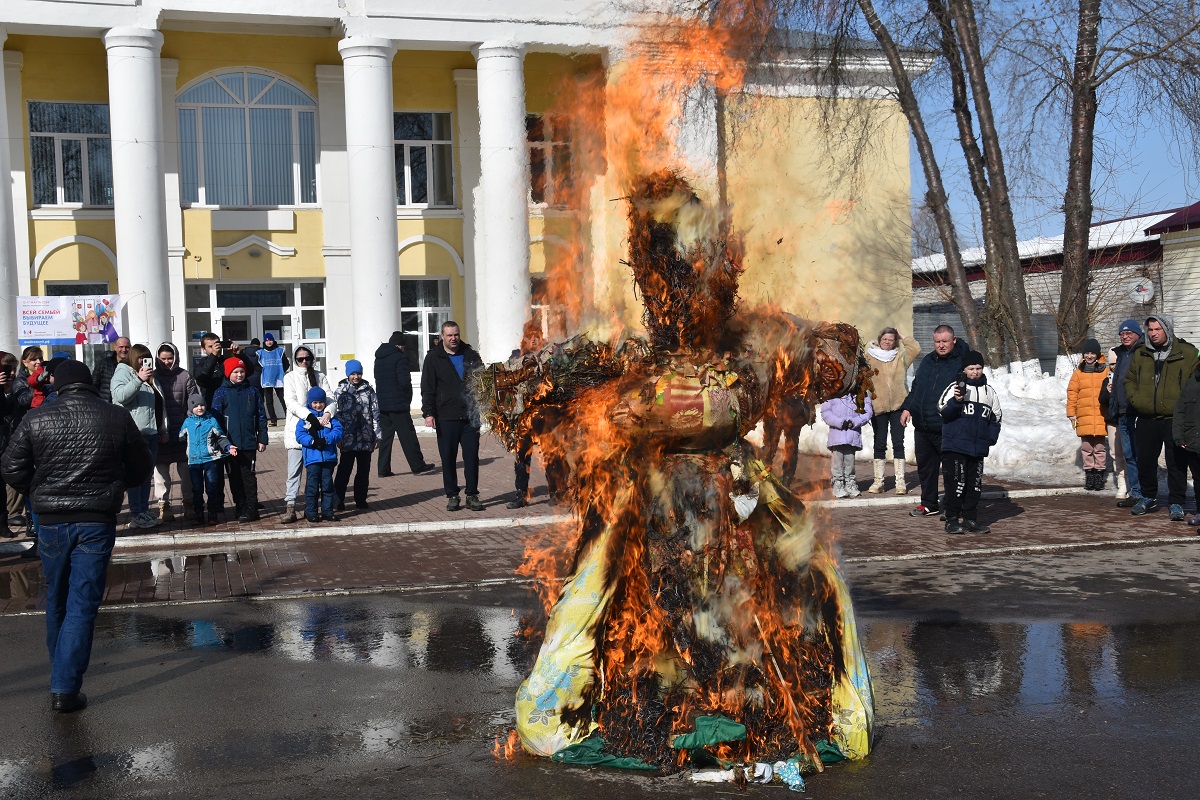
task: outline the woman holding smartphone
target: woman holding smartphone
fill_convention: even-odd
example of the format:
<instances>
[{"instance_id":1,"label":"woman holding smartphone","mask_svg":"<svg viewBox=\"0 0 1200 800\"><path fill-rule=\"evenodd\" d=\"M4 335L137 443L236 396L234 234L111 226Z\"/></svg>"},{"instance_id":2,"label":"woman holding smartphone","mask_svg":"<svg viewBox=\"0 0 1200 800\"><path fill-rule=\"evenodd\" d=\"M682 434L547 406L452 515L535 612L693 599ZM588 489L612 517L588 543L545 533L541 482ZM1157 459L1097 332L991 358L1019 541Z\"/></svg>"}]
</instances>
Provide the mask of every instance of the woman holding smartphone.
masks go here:
<instances>
[{"instance_id":1,"label":"woman holding smartphone","mask_svg":"<svg viewBox=\"0 0 1200 800\"><path fill-rule=\"evenodd\" d=\"M160 443L167 437L165 400L161 391L154 381L154 360L148 347L142 344L135 344L130 349L125 359L116 366L111 385L112 401L129 411L151 451L152 458L156 459ZM148 476L143 485L129 488L128 493L131 515L130 526L138 528L152 528L160 524L159 520L148 511L152 476Z\"/></svg>"}]
</instances>

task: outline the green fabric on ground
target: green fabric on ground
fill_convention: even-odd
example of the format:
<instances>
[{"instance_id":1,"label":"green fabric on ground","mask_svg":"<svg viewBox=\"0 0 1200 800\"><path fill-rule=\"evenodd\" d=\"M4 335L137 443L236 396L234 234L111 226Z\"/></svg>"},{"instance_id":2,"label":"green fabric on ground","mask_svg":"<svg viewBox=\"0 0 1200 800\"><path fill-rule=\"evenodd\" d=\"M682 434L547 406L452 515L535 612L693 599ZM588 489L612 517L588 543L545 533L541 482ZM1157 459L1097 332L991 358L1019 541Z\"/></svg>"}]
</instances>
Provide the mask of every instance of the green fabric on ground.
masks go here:
<instances>
[{"instance_id":1,"label":"green fabric on ground","mask_svg":"<svg viewBox=\"0 0 1200 800\"><path fill-rule=\"evenodd\" d=\"M570 745L552 755L552 760L562 763L578 765L591 765L608 766L623 769L656 770L656 767L634 757L619 757L614 755L603 753L604 741L601 737L592 737L574 745Z\"/></svg>"},{"instance_id":2,"label":"green fabric on ground","mask_svg":"<svg viewBox=\"0 0 1200 800\"><path fill-rule=\"evenodd\" d=\"M816 743L816 748L823 765L836 763L847 759L837 745L827 740L821 740Z\"/></svg>"},{"instance_id":3,"label":"green fabric on ground","mask_svg":"<svg viewBox=\"0 0 1200 800\"><path fill-rule=\"evenodd\" d=\"M700 716L695 719L695 732L679 735L674 738L672 745L675 749L689 749L726 742L745 740L746 728L742 724L721 716Z\"/></svg>"}]
</instances>

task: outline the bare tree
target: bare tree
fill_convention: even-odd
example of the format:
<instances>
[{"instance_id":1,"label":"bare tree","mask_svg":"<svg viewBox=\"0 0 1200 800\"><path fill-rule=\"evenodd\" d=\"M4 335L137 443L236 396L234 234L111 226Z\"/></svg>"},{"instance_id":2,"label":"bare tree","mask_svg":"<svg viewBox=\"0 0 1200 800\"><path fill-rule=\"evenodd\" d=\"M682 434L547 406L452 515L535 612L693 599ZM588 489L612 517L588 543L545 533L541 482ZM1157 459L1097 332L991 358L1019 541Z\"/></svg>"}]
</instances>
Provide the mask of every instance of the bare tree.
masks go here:
<instances>
[{"instance_id":1,"label":"bare tree","mask_svg":"<svg viewBox=\"0 0 1200 800\"><path fill-rule=\"evenodd\" d=\"M1064 229L1062 282L1058 310L1060 353L1075 352L1087 335L1092 284L1089 237L1093 213L1093 180L1096 124L1103 93L1108 93L1114 106L1124 102L1138 108L1151 104L1157 117L1169 116L1185 136L1200 130L1200 116L1195 90L1200 81L1200 14L1193 0L1059 0L1023 10L1024 21L998 43L1010 55L1015 71L1016 97L1034 98L1024 114L1030 126L1057 131L1052 113L1049 127L1043 110L1067 109L1066 183L1063 198Z\"/></svg>"}]
</instances>

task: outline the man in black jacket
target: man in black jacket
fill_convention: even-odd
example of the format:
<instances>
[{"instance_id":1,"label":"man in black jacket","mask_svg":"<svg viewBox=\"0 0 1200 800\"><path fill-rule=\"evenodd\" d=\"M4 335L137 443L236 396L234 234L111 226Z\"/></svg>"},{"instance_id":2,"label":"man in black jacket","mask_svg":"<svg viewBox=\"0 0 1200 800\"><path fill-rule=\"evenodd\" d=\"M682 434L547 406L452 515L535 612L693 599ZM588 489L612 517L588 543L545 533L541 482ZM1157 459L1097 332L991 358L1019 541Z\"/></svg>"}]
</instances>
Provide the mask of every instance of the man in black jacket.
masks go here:
<instances>
[{"instance_id":1,"label":"man in black jacket","mask_svg":"<svg viewBox=\"0 0 1200 800\"><path fill-rule=\"evenodd\" d=\"M909 394L902 405L901 421L903 425L913 424L915 452L921 489L921 503L909 513L913 516L927 516L939 514L938 476L942 471L942 453L941 442L943 421L938 406L939 399L949 385L954 382L963 368L962 362L969 349L965 342L957 340L951 326L942 324L935 329L933 340L933 351L923 358L916 371Z\"/></svg>"},{"instance_id":2,"label":"man in black jacket","mask_svg":"<svg viewBox=\"0 0 1200 800\"><path fill-rule=\"evenodd\" d=\"M101 399L85 365L71 359L58 366L52 375L58 399L31 411L14 432L0 462L3 479L27 495L38 518L38 548L45 576L47 641L51 664L51 709L65 714L86 707L86 698L80 691L83 675L89 664L96 615L104 594L107 568L115 540L116 519L127 487L140 485L151 473L155 461L128 410Z\"/></svg>"},{"instance_id":3,"label":"man in black jacket","mask_svg":"<svg viewBox=\"0 0 1200 800\"><path fill-rule=\"evenodd\" d=\"M380 345L375 352L374 370L375 386L380 412L380 425L382 437L379 446L377 471L380 478L392 476L391 453L394 438L398 437L406 459L413 474L418 474L433 469L433 465L426 462L417 437L411 414L412 391L411 372L408 358L404 348L404 340L402 331L394 331L387 342Z\"/></svg>"},{"instance_id":4,"label":"man in black jacket","mask_svg":"<svg viewBox=\"0 0 1200 800\"><path fill-rule=\"evenodd\" d=\"M129 338L122 336L115 340L114 345L115 350L105 353L97 360L91 376L91 382L98 390L104 402L112 402L111 393L111 383L117 364L124 361L131 347Z\"/></svg>"},{"instance_id":5,"label":"man in black jacket","mask_svg":"<svg viewBox=\"0 0 1200 800\"><path fill-rule=\"evenodd\" d=\"M470 374L484 365L478 353L460 338L460 328L456 322L448 321L442 324L440 343L428 352L422 368L422 409L426 426L436 428L443 473L444 490L448 499L447 510L456 511L461 507L456 467L460 445L463 453L467 509L478 511L484 508L478 497L479 441L481 422L480 412L469 392Z\"/></svg>"}]
</instances>

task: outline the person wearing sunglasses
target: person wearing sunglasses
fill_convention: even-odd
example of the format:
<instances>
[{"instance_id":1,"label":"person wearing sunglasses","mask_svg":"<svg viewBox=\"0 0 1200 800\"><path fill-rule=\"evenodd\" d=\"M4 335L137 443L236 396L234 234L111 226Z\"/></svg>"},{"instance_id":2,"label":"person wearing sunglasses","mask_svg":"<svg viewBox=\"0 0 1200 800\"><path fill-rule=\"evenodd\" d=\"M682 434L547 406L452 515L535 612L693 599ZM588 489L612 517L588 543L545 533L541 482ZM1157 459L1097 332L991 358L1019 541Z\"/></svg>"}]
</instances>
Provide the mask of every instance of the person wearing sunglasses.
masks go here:
<instances>
[{"instance_id":1,"label":"person wearing sunglasses","mask_svg":"<svg viewBox=\"0 0 1200 800\"><path fill-rule=\"evenodd\" d=\"M288 462L285 496L286 509L281 519L281 523L293 523L298 520L295 505L299 490L303 465L303 449L296 437L296 423L305 419L310 412L307 406L309 389L319 387L332 396L331 387L325 375L316 370L313 352L308 347L301 345L296 348L293 354L293 365L284 378L284 399L286 410L284 436ZM325 408L324 417L332 418L332 410Z\"/></svg>"}]
</instances>

